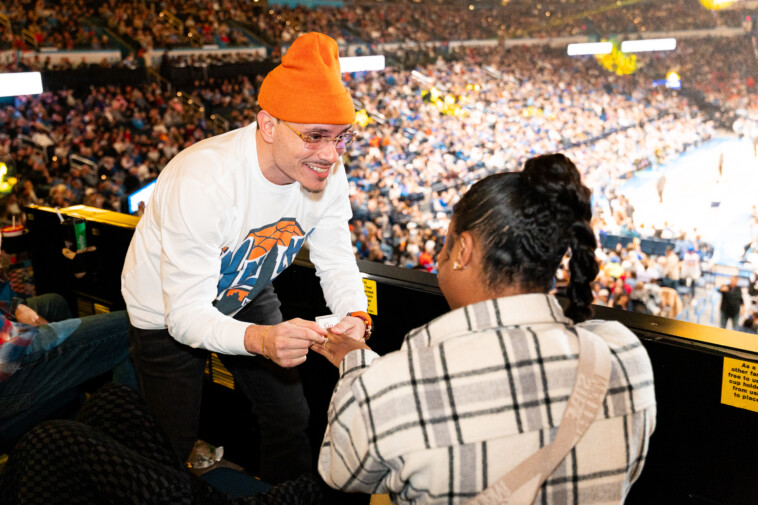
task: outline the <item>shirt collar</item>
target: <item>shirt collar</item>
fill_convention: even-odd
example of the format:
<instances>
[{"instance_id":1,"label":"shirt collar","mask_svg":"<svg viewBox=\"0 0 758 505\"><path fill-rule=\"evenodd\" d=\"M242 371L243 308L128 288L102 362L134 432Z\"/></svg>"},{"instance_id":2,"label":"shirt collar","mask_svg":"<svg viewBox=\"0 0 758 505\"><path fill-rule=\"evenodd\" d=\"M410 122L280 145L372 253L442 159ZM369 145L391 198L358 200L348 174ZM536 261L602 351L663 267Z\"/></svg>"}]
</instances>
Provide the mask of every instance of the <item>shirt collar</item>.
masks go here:
<instances>
[{"instance_id":1,"label":"shirt collar","mask_svg":"<svg viewBox=\"0 0 758 505\"><path fill-rule=\"evenodd\" d=\"M537 324L556 324L573 325L572 321L564 315L562 308L554 296L545 294L524 294L488 300L465 306L449 312L412 331L406 339L406 345L412 348L430 347L457 336L498 328L529 326Z\"/></svg>"}]
</instances>

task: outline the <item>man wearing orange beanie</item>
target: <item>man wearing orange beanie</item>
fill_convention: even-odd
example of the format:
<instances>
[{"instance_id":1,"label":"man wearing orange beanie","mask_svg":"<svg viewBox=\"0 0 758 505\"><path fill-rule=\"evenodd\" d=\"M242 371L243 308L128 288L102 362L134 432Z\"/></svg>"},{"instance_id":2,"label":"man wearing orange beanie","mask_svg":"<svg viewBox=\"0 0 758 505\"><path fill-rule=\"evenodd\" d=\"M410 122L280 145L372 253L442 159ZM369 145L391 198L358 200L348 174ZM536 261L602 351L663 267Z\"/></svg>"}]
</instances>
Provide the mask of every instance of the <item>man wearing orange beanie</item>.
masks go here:
<instances>
[{"instance_id":1,"label":"man wearing orange beanie","mask_svg":"<svg viewBox=\"0 0 758 505\"><path fill-rule=\"evenodd\" d=\"M347 179L341 157L353 139L354 107L349 93L342 83L336 41L322 34L308 33L295 40L280 64L265 78L259 93L260 110L256 123L200 142L179 153L162 172L130 244L122 274L122 290L130 318L130 343L143 395L168 434L180 459L189 455L197 435L204 367L209 353L214 350L234 376L237 387L251 399L261 433L261 477L275 483L311 470L311 452L306 432L309 413L296 367L306 360L310 344L324 342L326 331L313 321L295 319L283 322L271 281L288 266L306 240L329 308L342 319L330 331L361 339L370 333L371 321L366 312L367 302L352 250L347 221L351 218Z\"/></svg>"}]
</instances>

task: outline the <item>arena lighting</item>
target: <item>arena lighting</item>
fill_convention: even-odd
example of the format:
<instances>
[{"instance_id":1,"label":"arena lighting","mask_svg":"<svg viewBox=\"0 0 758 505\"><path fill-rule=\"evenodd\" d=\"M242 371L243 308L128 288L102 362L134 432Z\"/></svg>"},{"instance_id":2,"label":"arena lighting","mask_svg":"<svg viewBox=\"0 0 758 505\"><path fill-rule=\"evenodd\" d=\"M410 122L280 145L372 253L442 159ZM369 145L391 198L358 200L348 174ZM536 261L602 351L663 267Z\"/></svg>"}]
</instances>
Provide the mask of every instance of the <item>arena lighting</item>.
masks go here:
<instances>
[{"instance_id":1,"label":"arena lighting","mask_svg":"<svg viewBox=\"0 0 758 505\"><path fill-rule=\"evenodd\" d=\"M8 167L4 162L0 162L0 193L9 193L17 182L17 177L8 177L6 180L6 175L8 175Z\"/></svg>"},{"instance_id":2,"label":"arena lighting","mask_svg":"<svg viewBox=\"0 0 758 505\"><path fill-rule=\"evenodd\" d=\"M341 72L345 73L376 70L381 70L385 68L385 55L372 55L370 56L344 57L339 57Z\"/></svg>"},{"instance_id":3,"label":"arena lighting","mask_svg":"<svg viewBox=\"0 0 758 505\"><path fill-rule=\"evenodd\" d=\"M621 44L621 51L625 53L674 50L676 47L676 38L667 38L665 39L653 39L635 40L623 41Z\"/></svg>"},{"instance_id":4,"label":"arena lighting","mask_svg":"<svg viewBox=\"0 0 758 505\"><path fill-rule=\"evenodd\" d=\"M42 84L40 72L18 72L16 73L0 73L0 97L16 96L21 95L30 95L42 93Z\"/></svg>"},{"instance_id":5,"label":"arena lighting","mask_svg":"<svg viewBox=\"0 0 758 505\"><path fill-rule=\"evenodd\" d=\"M595 43L577 43L569 44L567 48L567 52L569 56L584 55L608 54L612 52L613 48L613 42L597 42Z\"/></svg>"}]
</instances>

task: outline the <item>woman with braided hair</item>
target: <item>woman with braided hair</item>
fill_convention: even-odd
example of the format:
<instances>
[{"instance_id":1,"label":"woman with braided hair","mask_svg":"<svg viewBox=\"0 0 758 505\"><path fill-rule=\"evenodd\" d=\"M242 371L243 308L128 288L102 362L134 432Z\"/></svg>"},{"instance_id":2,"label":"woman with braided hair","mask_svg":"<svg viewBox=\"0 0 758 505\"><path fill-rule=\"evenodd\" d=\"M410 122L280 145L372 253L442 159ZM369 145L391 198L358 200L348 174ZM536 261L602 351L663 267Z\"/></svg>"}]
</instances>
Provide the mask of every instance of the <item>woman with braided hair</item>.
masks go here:
<instances>
[{"instance_id":1,"label":"woman with braided hair","mask_svg":"<svg viewBox=\"0 0 758 505\"><path fill-rule=\"evenodd\" d=\"M448 253L439 263L447 262L457 239L463 239L467 254L473 251L468 242L476 237L482 252L481 262L483 297L486 293L493 295L504 289L521 293L547 293L551 289L555 273L567 251L571 251L570 280L568 288L569 306L565 314L578 323L589 317L592 298L591 284L598 272L598 266L594 253L596 241L589 223L591 218L590 190L581 183L580 176L573 163L561 153L528 159L522 172L509 172L496 174L473 186L468 195L457 204L445 249ZM443 284L449 277L443 273L440 277L440 288L445 292ZM451 294L456 291L456 286L448 286Z\"/></svg>"},{"instance_id":2,"label":"woman with braided hair","mask_svg":"<svg viewBox=\"0 0 758 505\"><path fill-rule=\"evenodd\" d=\"M591 283L599 270L594 255L596 244L590 225L590 195L573 163L560 153L528 159L522 172L498 173L475 183L456 205L438 267L438 284L452 311L408 333L400 350L380 357L363 342L329 335L327 342L311 347L339 367L340 377L330 404L328 424L319 459L319 471L329 485L342 490L390 494L393 503L620 504L641 472L655 422L655 402L651 362L637 337L618 322L586 320L591 314ZM555 273L566 253L570 254L566 312L551 293Z\"/></svg>"}]
</instances>

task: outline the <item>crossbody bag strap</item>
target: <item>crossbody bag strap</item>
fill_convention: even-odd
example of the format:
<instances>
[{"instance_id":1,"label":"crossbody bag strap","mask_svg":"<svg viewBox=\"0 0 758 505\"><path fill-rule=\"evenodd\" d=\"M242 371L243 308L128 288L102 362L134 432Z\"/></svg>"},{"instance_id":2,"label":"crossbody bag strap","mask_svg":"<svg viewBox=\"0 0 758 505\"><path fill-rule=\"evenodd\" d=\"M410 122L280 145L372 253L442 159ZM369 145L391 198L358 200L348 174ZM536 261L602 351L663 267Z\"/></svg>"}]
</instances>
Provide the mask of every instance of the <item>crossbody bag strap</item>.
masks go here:
<instances>
[{"instance_id":1,"label":"crossbody bag strap","mask_svg":"<svg viewBox=\"0 0 758 505\"><path fill-rule=\"evenodd\" d=\"M532 504L541 485L575 446L598 415L607 391L611 373L611 358L608 346L601 338L577 327L579 341L579 355L577 376L560 424L555 440L528 457L499 480L469 501L465 505L525 505Z\"/></svg>"}]
</instances>

